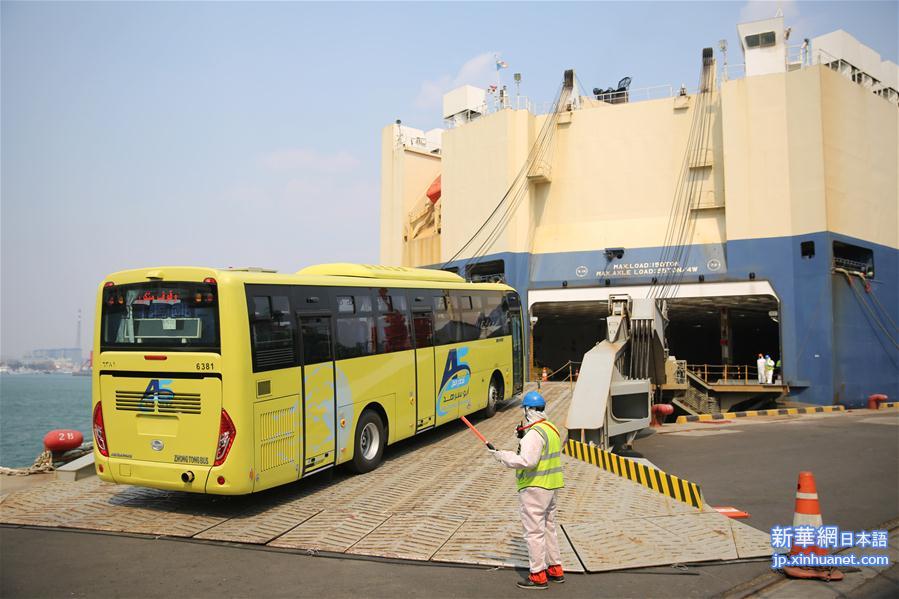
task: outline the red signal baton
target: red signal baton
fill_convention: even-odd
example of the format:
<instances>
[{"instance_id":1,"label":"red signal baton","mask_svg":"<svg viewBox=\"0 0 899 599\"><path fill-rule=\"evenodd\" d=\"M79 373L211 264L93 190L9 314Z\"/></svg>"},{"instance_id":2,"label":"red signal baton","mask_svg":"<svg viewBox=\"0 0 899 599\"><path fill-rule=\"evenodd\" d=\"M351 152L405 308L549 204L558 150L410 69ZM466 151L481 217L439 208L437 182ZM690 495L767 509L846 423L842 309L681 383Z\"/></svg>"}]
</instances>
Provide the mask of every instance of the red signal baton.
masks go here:
<instances>
[{"instance_id":1,"label":"red signal baton","mask_svg":"<svg viewBox=\"0 0 899 599\"><path fill-rule=\"evenodd\" d=\"M485 437L477 430L475 426L471 424L465 416L461 416L461 419L466 425L479 439L481 441L486 444L489 449L493 450L495 449L493 445L487 441Z\"/></svg>"}]
</instances>

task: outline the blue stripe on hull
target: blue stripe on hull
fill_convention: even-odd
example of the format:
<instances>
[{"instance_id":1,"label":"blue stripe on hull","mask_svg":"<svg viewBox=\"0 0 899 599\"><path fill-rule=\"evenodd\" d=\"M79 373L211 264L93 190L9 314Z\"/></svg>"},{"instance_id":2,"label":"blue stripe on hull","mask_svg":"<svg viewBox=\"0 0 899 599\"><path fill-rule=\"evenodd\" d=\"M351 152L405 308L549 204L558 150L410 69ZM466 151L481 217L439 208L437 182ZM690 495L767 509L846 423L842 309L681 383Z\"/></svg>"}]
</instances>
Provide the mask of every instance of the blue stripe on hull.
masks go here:
<instances>
[{"instance_id":1,"label":"blue stripe on hull","mask_svg":"<svg viewBox=\"0 0 899 599\"><path fill-rule=\"evenodd\" d=\"M528 289L561 288L564 281L568 288L604 286L607 278L611 286L649 284L654 276L661 278L667 268L683 268L683 283L697 283L701 274L705 281L747 281L752 271L757 279L769 281L781 300L781 339L784 376L797 400L818 405L843 404L849 407L862 407L871 393L885 393L892 399L899 397L899 352L849 287L844 276L831 273L832 245L835 240L873 249L876 277L870 282L874 294L895 323L899 323L899 253L896 249L829 232L822 232L800 236L730 241L725 244L697 244L685 249L683 260L677 265L659 264L660 248L626 248L622 259L607 260L604 250L533 255L507 252L487 256L482 261L504 259L507 281L521 293L525 302ZM899 340L899 335L855 278L854 284L869 308L878 315L892 337ZM800 245L801 241L814 241L816 254L811 258L801 258ZM466 262L458 261L451 266L462 266Z\"/></svg>"}]
</instances>

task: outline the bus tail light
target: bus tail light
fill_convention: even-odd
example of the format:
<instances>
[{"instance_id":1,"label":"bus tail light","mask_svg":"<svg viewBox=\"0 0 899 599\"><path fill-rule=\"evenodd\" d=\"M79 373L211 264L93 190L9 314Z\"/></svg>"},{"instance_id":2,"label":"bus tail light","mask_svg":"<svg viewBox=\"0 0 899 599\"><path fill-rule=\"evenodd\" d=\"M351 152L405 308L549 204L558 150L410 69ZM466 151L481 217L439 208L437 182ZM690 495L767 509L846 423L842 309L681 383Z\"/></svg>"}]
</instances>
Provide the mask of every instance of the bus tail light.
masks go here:
<instances>
[{"instance_id":1,"label":"bus tail light","mask_svg":"<svg viewBox=\"0 0 899 599\"><path fill-rule=\"evenodd\" d=\"M101 402L97 402L93 414L93 430L96 447L103 457L109 457L108 449L104 426L101 404Z\"/></svg>"},{"instance_id":2,"label":"bus tail light","mask_svg":"<svg viewBox=\"0 0 899 599\"><path fill-rule=\"evenodd\" d=\"M226 459L236 436L236 429L231 418L223 408L221 414L219 434L215 457L214 466L220 466Z\"/></svg>"}]
</instances>

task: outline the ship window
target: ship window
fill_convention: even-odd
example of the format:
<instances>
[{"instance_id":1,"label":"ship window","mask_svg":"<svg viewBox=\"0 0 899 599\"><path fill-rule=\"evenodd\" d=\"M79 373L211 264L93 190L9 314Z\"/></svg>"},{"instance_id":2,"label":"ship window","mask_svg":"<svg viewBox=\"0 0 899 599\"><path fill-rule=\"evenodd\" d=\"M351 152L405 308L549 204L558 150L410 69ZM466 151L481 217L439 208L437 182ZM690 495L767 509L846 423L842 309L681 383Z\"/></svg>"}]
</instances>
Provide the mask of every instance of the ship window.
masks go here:
<instances>
[{"instance_id":1,"label":"ship window","mask_svg":"<svg viewBox=\"0 0 899 599\"><path fill-rule=\"evenodd\" d=\"M873 278L875 273L873 251L870 249L838 241L833 241L833 266L836 268L842 268L851 271L864 273L866 277Z\"/></svg>"},{"instance_id":2,"label":"ship window","mask_svg":"<svg viewBox=\"0 0 899 599\"><path fill-rule=\"evenodd\" d=\"M472 282L504 282L505 278L505 267L503 259L488 262L471 264L467 268L467 278Z\"/></svg>"},{"instance_id":3,"label":"ship window","mask_svg":"<svg viewBox=\"0 0 899 599\"><path fill-rule=\"evenodd\" d=\"M745 43L747 48L757 48L775 46L775 33L772 31L745 36Z\"/></svg>"},{"instance_id":4,"label":"ship window","mask_svg":"<svg viewBox=\"0 0 899 599\"><path fill-rule=\"evenodd\" d=\"M800 243L801 257L806 258L810 258L814 257L815 253L815 245L814 241L804 241Z\"/></svg>"}]
</instances>

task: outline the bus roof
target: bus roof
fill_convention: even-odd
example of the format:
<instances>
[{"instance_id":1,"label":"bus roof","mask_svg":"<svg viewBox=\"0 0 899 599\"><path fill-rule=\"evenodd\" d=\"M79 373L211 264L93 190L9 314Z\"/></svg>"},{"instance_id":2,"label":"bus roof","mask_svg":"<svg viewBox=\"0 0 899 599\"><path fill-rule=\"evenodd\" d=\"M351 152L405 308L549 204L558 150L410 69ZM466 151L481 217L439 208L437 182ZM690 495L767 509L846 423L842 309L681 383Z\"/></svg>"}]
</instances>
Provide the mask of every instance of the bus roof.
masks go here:
<instances>
[{"instance_id":1,"label":"bus roof","mask_svg":"<svg viewBox=\"0 0 899 599\"><path fill-rule=\"evenodd\" d=\"M444 282L445 283L466 283L465 279L454 273L441 270L404 267L400 266L388 266L364 264L340 263L332 263L310 266L300 270L295 274L302 275L318 275L403 280Z\"/></svg>"},{"instance_id":2,"label":"bus roof","mask_svg":"<svg viewBox=\"0 0 899 599\"><path fill-rule=\"evenodd\" d=\"M430 269L339 263L310 266L295 273L279 273L266 269L193 267L187 266L165 266L126 270L110 274L103 280L117 285L153 281L202 281L206 278L213 278L220 284L236 283L313 285L330 286L421 288L476 288L486 290L515 291L511 286L499 283L469 283L455 273Z\"/></svg>"}]
</instances>

